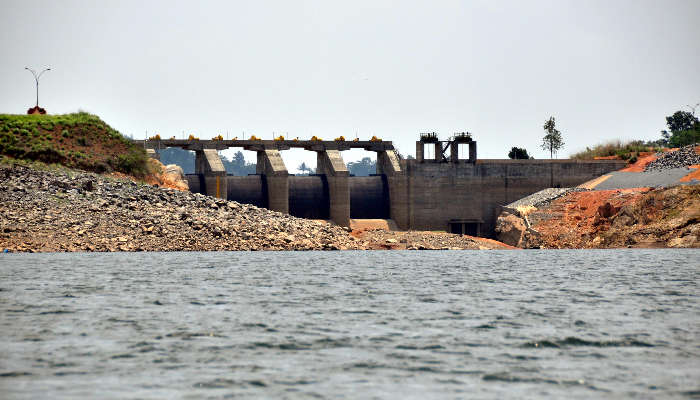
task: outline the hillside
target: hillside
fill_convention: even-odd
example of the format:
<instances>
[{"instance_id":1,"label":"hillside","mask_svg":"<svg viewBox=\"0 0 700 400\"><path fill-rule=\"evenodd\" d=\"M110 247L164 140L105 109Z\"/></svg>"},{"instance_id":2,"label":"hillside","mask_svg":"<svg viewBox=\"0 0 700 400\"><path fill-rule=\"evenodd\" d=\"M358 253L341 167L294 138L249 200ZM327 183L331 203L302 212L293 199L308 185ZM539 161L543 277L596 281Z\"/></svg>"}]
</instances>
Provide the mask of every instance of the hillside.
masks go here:
<instances>
[{"instance_id":1,"label":"hillside","mask_svg":"<svg viewBox=\"0 0 700 400\"><path fill-rule=\"evenodd\" d=\"M678 149L671 149L642 157L624 169L607 174L580 185L576 188L548 189L538 192L505 206L497 221L496 231L500 240L510 245L525 248L606 248L629 247L700 247L700 146L689 145Z\"/></svg>"},{"instance_id":2,"label":"hillside","mask_svg":"<svg viewBox=\"0 0 700 400\"><path fill-rule=\"evenodd\" d=\"M700 247L700 185L682 185L670 188L650 189L646 188L613 190L574 192L554 201L551 205L532 212L527 216L536 235L530 235L527 247L564 248L609 248L632 247Z\"/></svg>"},{"instance_id":3,"label":"hillside","mask_svg":"<svg viewBox=\"0 0 700 400\"><path fill-rule=\"evenodd\" d=\"M18 115L0 114L0 155L6 156L19 160L39 161L49 164L59 164L67 167L101 173L115 171L139 177L146 176L149 168L145 151L132 143L126 138L95 115L83 112L70 114L56 115Z\"/></svg>"}]
</instances>

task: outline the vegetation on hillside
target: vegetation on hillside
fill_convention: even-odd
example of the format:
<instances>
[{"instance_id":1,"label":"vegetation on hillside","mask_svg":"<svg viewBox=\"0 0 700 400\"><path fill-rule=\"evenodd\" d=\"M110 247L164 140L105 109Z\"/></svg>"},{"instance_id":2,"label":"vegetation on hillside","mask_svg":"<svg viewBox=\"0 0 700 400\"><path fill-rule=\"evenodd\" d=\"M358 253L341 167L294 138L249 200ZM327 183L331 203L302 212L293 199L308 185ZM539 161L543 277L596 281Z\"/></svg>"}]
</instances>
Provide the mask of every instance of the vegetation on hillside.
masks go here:
<instances>
[{"instance_id":1,"label":"vegetation on hillside","mask_svg":"<svg viewBox=\"0 0 700 400\"><path fill-rule=\"evenodd\" d=\"M613 140L597 145L592 148L586 146L586 150L571 155L571 159L593 159L597 157L616 157L634 163L641 152L658 152L665 148L672 147L670 148L682 147L693 144L700 143L700 122L696 116L692 113L684 111L677 111L673 115L665 117L669 130L661 130L661 139L650 141L635 140L624 142L617 140Z\"/></svg>"},{"instance_id":2,"label":"vegetation on hillside","mask_svg":"<svg viewBox=\"0 0 700 400\"><path fill-rule=\"evenodd\" d=\"M624 142L617 140L614 140L596 145L593 147L586 147L586 150L571 155L570 158L582 160L593 159L597 157L615 157L635 163L640 152L651 152L660 151L661 147L656 146L656 142L646 142L639 140Z\"/></svg>"},{"instance_id":3,"label":"vegetation on hillside","mask_svg":"<svg viewBox=\"0 0 700 400\"><path fill-rule=\"evenodd\" d=\"M661 138L656 140L647 141L641 140L633 140L625 142L618 140L612 140L592 147L586 147L586 150L571 155L570 158L581 160L591 160L597 157L616 157L623 160L627 160L631 163L636 162L640 152L657 152L669 147L681 147L693 144L700 143L700 122L693 111L692 113L685 111L678 111L666 117L666 124L669 130L665 130L661 131Z\"/></svg>"},{"instance_id":4,"label":"vegetation on hillside","mask_svg":"<svg viewBox=\"0 0 700 400\"><path fill-rule=\"evenodd\" d=\"M118 171L138 177L142 177L149 173L148 159L144 149L140 148L96 116L85 112L59 115L16 115L0 114L0 154L20 160L40 161L49 164L58 164L73 168L101 173L112 171Z\"/></svg>"}]
</instances>

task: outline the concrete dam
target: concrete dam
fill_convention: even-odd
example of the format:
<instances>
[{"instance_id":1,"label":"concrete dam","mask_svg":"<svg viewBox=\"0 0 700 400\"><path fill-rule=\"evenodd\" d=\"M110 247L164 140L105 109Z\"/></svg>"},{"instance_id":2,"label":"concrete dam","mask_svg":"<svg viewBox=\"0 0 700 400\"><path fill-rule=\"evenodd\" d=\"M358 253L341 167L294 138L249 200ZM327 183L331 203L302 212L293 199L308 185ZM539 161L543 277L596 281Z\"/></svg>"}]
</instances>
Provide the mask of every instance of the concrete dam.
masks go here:
<instances>
[{"instance_id":1,"label":"concrete dam","mask_svg":"<svg viewBox=\"0 0 700 400\"><path fill-rule=\"evenodd\" d=\"M551 187L572 187L625 166L627 162L620 160L482 160L476 158L476 142L468 135L458 135L447 141L440 141L434 136L422 137L416 144L416 159L400 160L390 141L206 140L154 140L138 141L152 156L157 157L157 150L169 147L178 147L196 152L195 174L187 175L190 191L266 208L304 218L330 220L342 226L348 226L351 219L391 219L400 230L439 230L477 236L491 237L502 206L543 189ZM246 176L228 176L217 151L236 146L257 153L257 174ZM369 177L350 176L340 152L353 148L360 148L377 153L377 174ZM290 148L302 148L317 153L317 174L309 176L295 176L289 173L279 153Z\"/></svg>"}]
</instances>

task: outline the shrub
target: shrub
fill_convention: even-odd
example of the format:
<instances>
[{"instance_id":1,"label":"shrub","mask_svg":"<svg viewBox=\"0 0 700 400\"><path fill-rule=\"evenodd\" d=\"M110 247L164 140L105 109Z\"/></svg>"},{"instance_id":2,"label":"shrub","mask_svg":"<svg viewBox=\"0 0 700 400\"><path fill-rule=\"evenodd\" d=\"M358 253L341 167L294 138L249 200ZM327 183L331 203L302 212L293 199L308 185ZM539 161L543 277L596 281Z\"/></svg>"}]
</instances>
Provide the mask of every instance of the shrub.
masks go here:
<instances>
[{"instance_id":1,"label":"shrub","mask_svg":"<svg viewBox=\"0 0 700 400\"><path fill-rule=\"evenodd\" d=\"M119 154L113 164L116 169L122 172L133 175L137 177L142 177L148 173L147 161L148 157L143 149L133 149L127 154Z\"/></svg>"},{"instance_id":2,"label":"shrub","mask_svg":"<svg viewBox=\"0 0 700 400\"><path fill-rule=\"evenodd\" d=\"M529 159L530 157L527 152L527 150L523 148L514 147L513 146L508 154L509 159Z\"/></svg>"},{"instance_id":3,"label":"shrub","mask_svg":"<svg viewBox=\"0 0 700 400\"><path fill-rule=\"evenodd\" d=\"M658 148L651 146L646 142L637 140L624 143L619 140L615 140L596 145L592 148L586 146L586 150L571 155L571 159L593 159L596 157L601 157L618 156L623 159L628 159L633 155L630 153L637 153L645 151L656 151Z\"/></svg>"}]
</instances>

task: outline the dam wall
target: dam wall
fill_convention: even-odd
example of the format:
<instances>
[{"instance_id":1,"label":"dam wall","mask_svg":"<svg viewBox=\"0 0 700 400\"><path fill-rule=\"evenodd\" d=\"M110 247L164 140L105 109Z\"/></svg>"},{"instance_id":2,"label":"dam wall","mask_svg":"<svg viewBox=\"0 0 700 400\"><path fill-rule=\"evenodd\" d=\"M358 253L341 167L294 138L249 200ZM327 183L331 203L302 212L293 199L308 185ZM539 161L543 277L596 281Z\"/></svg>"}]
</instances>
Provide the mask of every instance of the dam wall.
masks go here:
<instances>
[{"instance_id":1,"label":"dam wall","mask_svg":"<svg viewBox=\"0 0 700 400\"><path fill-rule=\"evenodd\" d=\"M386 175L374 175L365 177L355 177L351 176L349 179L350 199L350 217L353 219L390 219L390 199L387 179Z\"/></svg>"},{"instance_id":2,"label":"dam wall","mask_svg":"<svg viewBox=\"0 0 700 400\"><path fill-rule=\"evenodd\" d=\"M404 177L396 177L390 192L392 218L401 229L430 230L444 230L456 232L453 225L463 225L463 233L474 233L475 227L481 236L491 236L496 220L502 206L547 187L572 187L604 174L625 167L625 161L597 160L590 161L568 160L479 160L474 163L455 163L419 162L415 160L405 160L402 166L405 171Z\"/></svg>"},{"instance_id":3,"label":"dam wall","mask_svg":"<svg viewBox=\"0 0 700 400\"><path fill-rule=\"evenodd\" d=\"M310 176L289 176L289 214L300 218L319 219L328 220L330 215L330 202L327 178L322 175L314 175Z\"/></svg>"},{"instance_id":4,"label":"dam wall","mask_svg":"<svg viewBox=\"0 0 700 400\"><path fill-rule=\"evenodd\" d=\"M144 142L144 147L179 146L196 151L196 174L186 176L191 191L254 205L304 218L331 220L342 226L349 226L350 219L392 219L400 230L437 230L488 237L493 235L496 220L503 206L548 187L573 187L625 166L627 162L620 160L476 160L476 142L467 134L457 134L449 141L438 141L434 135L428 134L416 143L416 159L400 161L390 142L374 141L363 142L325 141L176 141ZM240 145L257 152L258 160L256 174L248 176L227 176L217 154L217 149ZM279 152L292 147L300 147L317 153L317 176L296 176L288 173ZM351 148L360 148L377 153L377 175L366 177L351 177L340 153ZM460 158L460 145L468 150L468 159Z\"/></svg>"}]
</instances>

